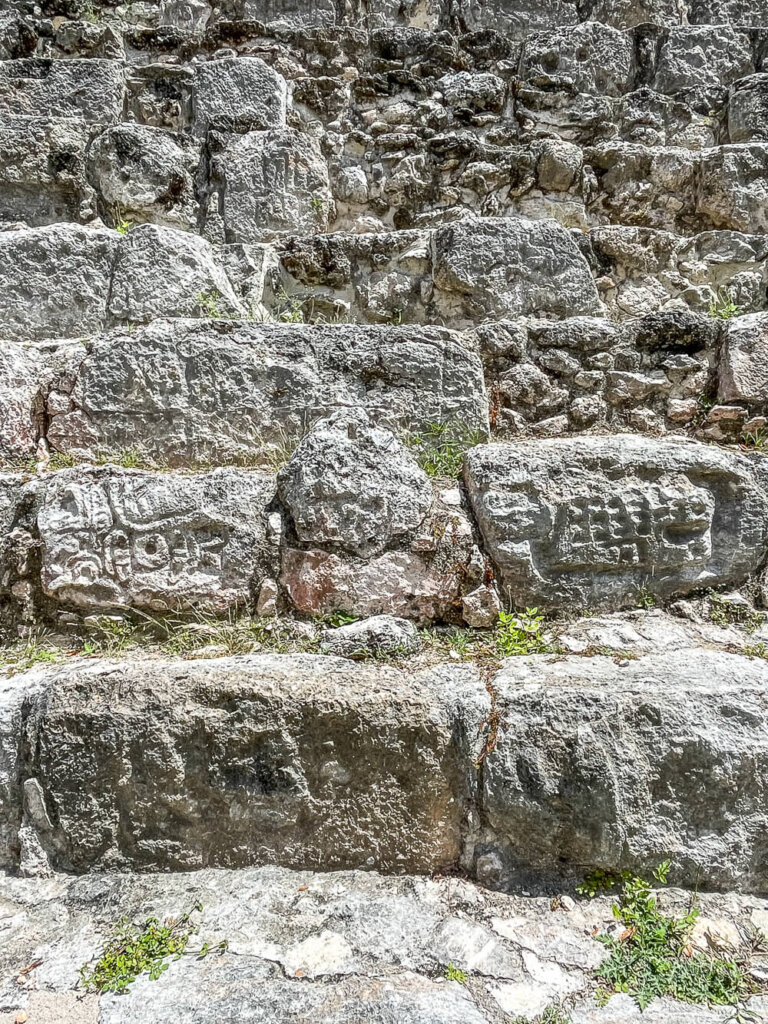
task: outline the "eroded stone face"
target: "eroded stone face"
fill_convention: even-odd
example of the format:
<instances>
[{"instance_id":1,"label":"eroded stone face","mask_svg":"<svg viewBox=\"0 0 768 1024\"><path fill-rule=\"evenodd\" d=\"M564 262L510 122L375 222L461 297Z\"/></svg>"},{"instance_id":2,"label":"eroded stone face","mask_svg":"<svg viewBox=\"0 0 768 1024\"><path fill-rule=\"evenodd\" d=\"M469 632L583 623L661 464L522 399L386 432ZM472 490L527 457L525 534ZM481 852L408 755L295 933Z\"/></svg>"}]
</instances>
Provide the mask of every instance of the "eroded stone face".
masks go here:
<instances>
[{"instance_id":1,"label":"eroded stone face","mask_svg":"<svg viewBox=\"0 0 768 1024\"><path fill-rule=\"evenodd\" d=\"M52 117L83 117L88 123L112 123L122 116L124 86L122 65L117 61L94 59L79 61L30 58L22 60L0 61L0 114Z\"/></svg>"},{"instance_id":2,"label":"eroded stone face","mask_svg":"<svg viewBox=\"0 0 768 1024\"><path fill-rule=\"evenodd\" d=\"M213 460L257 464L294 445L311 425L341 407L365 407L374 421L397 431L423 431L433 423L455 424L470 432L487 432L487 403L480 359L462 335L439 328L231 323L198 319L156 321L146 327L117 331L95 340L82 354L75 374L50 400L48 438L57 450L92 457L135 444L164 465L204 465Z\"/></svg>"},{"instance_id":3,"label":"eroded stone face","mask_svg":"<svg viewBox=\"0 0 768 1024\"><path fill-rule=\"evenodd\" d=\"M84 610L117 607L135 607L159 611L182 610L197 606L222 611L248 601L252 588L265 573L268 556L265 509L274 496L274 477L222 469L200 476L175 476L107 468L71 470L52 475L46 482L45 496L37 521L42 548L42 586L46 595Z\"/></svg>"},{"instance_id":4,"label":"eroded stone face","mask_svg":"<svg viewBox=\"0 0 768 1024\"><path fill-rule=\"evenodd\" d=\"M482 719L488 693L474 670L448 668L440 681L427 670L414 679L390 668L362 667L331 656L250 656L209 662L146 664L116 672L93 666L64 676L28 723L37 761L26 769L37 781L54 828L41 827L40 837L54 863L80 872L98 865L167 870L277 862L296 867L365 867L393 871L426 871L455 862L459 852L459 826L472 779L460 740L466 722ZM127 768L133 781L129 792L123 784ZM120 824L126 812L131 824Z\"/></svg>"},{"instance_id":5,"label":"eroded stone face","mask_svg":"<svg viewBox=\"0 0 768 1024\"><path fill-rule=\"evenodd\" d=\"M768 398L768 315L764 313L755 313L733 318L727 324L720 364L718 399L725 403L736 401L751 403L764 403Z\"/></svg>"},{"instance_id":6,"label":"eroded stone face","mask_svg":"<svg viewBox=\"0 0 768 1024\"><path fill-rule=\"evenodd\" d=\"M555 865L644 865L648 871L663 854L673 857L677 877L693 884L700 871L715 885L764 886L764 840L767 813L761 796L768 746L768 670L763 662L710 651L685 649L642 658L619 667L612 658L510 658L494 680L502 723L496 747L485 760L483 805L494 844L509 872L551 872Z\"/></svg>"},{"instance_id":7,"label":"eroded stone face","mask_svg":"<svg viewBox=\"0 0 768 1024\"><path fill-rule=\"evenodd\" d=\"M259 242L280 233L310 233L327 230L332 202L329 185L327 164L322 157L318 143L294 129L285 128L277 130L252 132L234 141L217 162L218 173L223 181L222 194L224 224L228 239L234 241Z\"/></svg>"},{"instance_id":8,"label":"eroded stone face","mask_svg":"<svg viewBox=\"0 0 768 1024\"><path fill-rule=\"evenodd\" d=\"M628 434L609 438L587 437L541 442L480 446L466 456L465 477L474 511L489 552L500 571L502 585L516 606L603 608L636 602L644 589L661 598L703 587L741 582L762 559L766 540L768 500L747 459L693 442L657 441Z\"/></svg>"},{"instance_id":9,"label":"eroded stone face","mask_svg":"<svg viewBox=\"0 0 768 1024\"><path fill-rule=\"evenodd\" d=\"M278 477L280 495L289 511L299 542L311 545L323 545L367 558L381 553L396 540L412 538L432 503L432 488L424 471L420 469L412 455L391 432L373 426L368 415L354 410L342 410L326 420L319 421L301 443Z\"/></svg>"},{"instance_id":10,"label":"eroded stone face","mask_svg":"<svg viewBox=\"0 0 768 1024\"><path fill-rule=\"evenodd\" d=\"M74 337L99 330L104 322L112 272L120 236L109 230L91 230L68 224L55 224L44 228L0 232L0 336L21 341L58 337Z\"/></svg>"},{"instance_id":11,"label":"eroded stone face","mask_svg":"<svg viewBox=\"0 0 768 1024\"><path fill-rule=\"evenodd\" d=\"M283 78L259 58L251 57L217 59L199 64L195 67L195 131L202 135L209 129L241 132L279 127L285 123L286 109L286 84Z\"/></svg>"},{"instance_id":12,"label":"eroded stone face","mask_svg":"<svg viewBox=\"0 0 768 1024\"><path fill-rule=\"evenodd\" d=\"M520 219L471 219L436 230L433 240L435 285L444 293L455 293L441 297L447 309L451 300L477 320L490 313L500 318L549 313L557 316L590 314L600 311L600 304L592 276L586 262L569 233L553 221L533 221Z\"/></svg>"}]
</instances>

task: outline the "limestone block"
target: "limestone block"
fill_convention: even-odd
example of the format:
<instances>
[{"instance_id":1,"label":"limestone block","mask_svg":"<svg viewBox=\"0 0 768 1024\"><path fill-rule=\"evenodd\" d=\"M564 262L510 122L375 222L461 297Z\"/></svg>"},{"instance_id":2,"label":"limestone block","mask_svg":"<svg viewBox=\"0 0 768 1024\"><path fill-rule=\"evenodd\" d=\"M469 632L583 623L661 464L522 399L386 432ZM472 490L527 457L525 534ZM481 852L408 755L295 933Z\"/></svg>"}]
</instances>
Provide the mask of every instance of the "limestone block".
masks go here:
<instances>
[{"instance_id":1,"label":"limestone block","mask_svg":"<svg viewBox=\"0 0 768 1024\"><path fill-rule=\"evenodd\" d=\"M281 232L300 234L327 230L332 204L327 165L316 141L294 129L284 128L268 131L255 131L235 139L215 161L215 175L222 180L224 224L229 241L260 242Z\"/></svg>"},{"instance_id":2,"label":"limestone block","mask_svg":"<svg viewBox=\"0 0 768 1024\"><path fill-rule=\"evenodd\" d=\"M471 502L488 551L500 571L502 589L516 606L598 609L636 603L642 588L662 599L705 587L740 582L760 565L765 552L768 499L748 459L697 442L653 440L631 434L480 446L466 454L465 477Z\"/></svg>"},{"instance_id":3,"label":"limestone block","mask_svg":"<svg viewBox=\"0 0 768 1024\"><path fill-rule=\"evenodd\" d=\"M257 57L240 57L213 60L195 65L195 106L194 125L196 133L201 135L211 128L222 131L245 132L279 127L285 124L286 110L286 84L284 78Z\"/></svg>"},{"instance_id":4,"label":"limestone block","mask_svg":"<svg viewBox=\"0 0 768 1024\"><path fill-rule=\"evenodd\" d=\"M40 117L79 117L89 123L113 123L122 117L124 85L122 64L118 61L99 59L75 60L57 60L38 58L27 58L22 60L0 61L0 115L30 115Z\"/></svg>"},{"instance_id":5,"label":"limestone block","mask_svg":"<svg viewBox=\"0 0 768 1024\"><path fill-rule=\"evenodd\" d=\"M145 473L109 467L60 471L46 479L44 501L36 519L42 546L42 587L48 596L87 611L131 606L151 611L183 611L195 606L220 612L249 601L253 587L266 572L270 549L266 537L266 508L275 493L273 476L222 469L196 476Z\"/></svg>"},{"instance_id":6,"label":"limestone block","mask_svg":"<svg viewBox=\"0 0 768 1024\"><path fill-rule=\"evenodd\" d=\"M484 434L488 431L488 411L480 359L460 334L442 328L401 326L249 324L220 321L179 319L156 321L145 327L118 330L94 340L81 354L81 361L68 388L57 392L49 407L48 439L57 450L90 457L136 445L161 464L192 466L217 461L257 464L262 457L267 463L297 441L312 424L340 408L354 406L366 409L376 422L397 431L421 432L434 423L454 424L459 430Z\"/></svg>"}]
</instances>

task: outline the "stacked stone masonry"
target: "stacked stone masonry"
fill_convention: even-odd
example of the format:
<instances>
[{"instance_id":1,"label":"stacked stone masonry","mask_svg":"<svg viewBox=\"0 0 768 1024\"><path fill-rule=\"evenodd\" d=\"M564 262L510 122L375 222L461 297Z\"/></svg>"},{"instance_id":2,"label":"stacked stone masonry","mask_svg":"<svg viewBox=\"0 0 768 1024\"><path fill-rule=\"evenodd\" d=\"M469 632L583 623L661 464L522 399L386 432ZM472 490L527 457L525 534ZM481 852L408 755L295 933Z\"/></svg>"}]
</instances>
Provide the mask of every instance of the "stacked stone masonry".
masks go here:
<instances>
[{"instance_id":1,"label":"stacked stone masonry","mask_svg":"<svg viewBox=\"0 0 768 1024\"><path fill-rule=\"evenodd\" d=\"M492 890L578 879L591 869L648 871L668 857L680 885L768 894L768 626L748 651L734 631L694 620L694 602L709 592L740 590L752 613L768 601L768 0L165 0L122 4L84 0L6 0L0 6L0 630L14 639L47 629L86 631L100 615L117 622L254 618L322 632L322 654L251 653L231 658L78 660L0 678L0 869L48 880L52 901L71 898L57 873L198 871L214 889L230 872L299 871L461 872ZM442 665L420 660L420 628L495 627L501 610L528 608L564 622L558 653ZM394 996L371 995L371 1021L449 1024L513 1019L471 987L446 1001L430 978L396 975ZM459 446L462 464L431 473L420 456L440 436ZM351 994L349 1015L317 1018L358 1024L367 995ZM331 985L303 986L311 1007L336 998ZM617 1024L584 1002L575 1024ZM385 665L352 662L372 637ZM27 901L27 888L5 879L3 901ZM27 1012L0 985L0 1013ZM121 1020L105 1000L94 1023ZM212 1021L233 1012L223 995Z\"/></svg>"}]
</instances>

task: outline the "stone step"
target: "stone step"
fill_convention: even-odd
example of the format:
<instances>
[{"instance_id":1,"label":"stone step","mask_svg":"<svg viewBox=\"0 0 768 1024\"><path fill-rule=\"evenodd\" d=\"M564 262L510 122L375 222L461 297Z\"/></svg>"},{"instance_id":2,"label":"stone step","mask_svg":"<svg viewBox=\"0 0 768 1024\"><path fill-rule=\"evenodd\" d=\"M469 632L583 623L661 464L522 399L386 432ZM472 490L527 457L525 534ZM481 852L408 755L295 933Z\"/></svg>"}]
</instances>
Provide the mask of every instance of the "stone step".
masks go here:
<instances>
[{"instance_id":1,"label":"stone step","mask_svg":"<svg viewBox=\"0 0 768 1024\"><path fill-rule=\"evenodd\" d=\"M579 877L592 870L648 869L669 858L679 882L709 888L766 892L764 770L768 740L768 666L760 659L686 648L635 659L541 655L508 659L496 672L456 664L416 670L366 665L327 656L261 655L188 662L155 660L74 665L19 674L3 683L2 864L31 874L50 870L183 870L274 863L293 868L364 868L396 873L464 869L484 884L504 888L521 881Z\"/></svg>"},{"instance_id":2,"label":"stone step","mask_svg":"<svg viewBox=\"0 0 768 1024\"><path fill-rule=\"evenodd\" d=\"M725 1021L732 1010L654 999L642 1015L629 996L618 995L599 1008L591 973L607 953L591 933L616 931L608 897L562 905L555 897L494 894L458 877L383 877L373 872L309 873L271 867L236 871L206 870L191 874L132 875L108 873L80 878L59 875L44 881L0 877L0 894L5 924L0 941L0 961L5 979L0 1020L11 1024L19 1011L27 1012L30 1024L49 1020L64 1024L209 1024L223 1020L287 1024L309 1020L331 1024L500 1024L520 1014L528 1021L548 1007L563 1006L573 1024L714 1024ZM200 931L190 939L188 954L172 964L158 983L141 976L124 995L85 993L75 990L80 967L98 956L116 921L122 917L141 925L149 916L177 919L188 910ZM746 936L749 926L766 928L765 900L733 895L713 897L700 893L697 903L711 927ZM681 914L687 909L691 894L669 889L662 894L664 911ZM228 950L199 959L192 954L206 941L212 949L225 940ZM747 1005L758 1015L768 1010L765 996L755 996ZM467 975L465 983L445 979L448 964Z\"/></svg>"},{"instance_id":3,"label":"stone step","mask_svg":"<svg viewBox=\"0 0 768 1024\"><path fill-rule=\"evenodd\" d=\"M594 317L490 322L460 333L428 325L285 324L202 318L168 318L133 328L118 328L90 340L31 345L0 341L0 389L8 414L0 424L0 457L8 468L25 468L38 454L41 439L55 452L85 462L121 461L131 451L137 464L165 468L206 468L213 464L272 468L288 458L301 436L319 419L345 406L365 407L374 421L401 434L428 436L441 426L468 446L487 437L504 438L528 432L548 437L582 429L681 431L709 440L739 441L765 426L758 412L768 394L765 360L766 313L743 315L727 323L678 309L617 323ZM706 391L719 403L706 409L699 398Z\"/></svg>"},{"instance_id":4,"label":"stone step","mask_svg":"<svg viewBox=\"0 0 768 1024\"><path fill-rule=\"evenodd\" d=\"M766 457L742 455L681 438L659 440L628 434L474 445L459 450L451 471L458 472L463 457L464 487L439 471L429 478L410 448L363 410L342 409L315 423L277 474L230 468L194 473L135 470L110 464L31 474L0 474L0 513L5 534L0 551L0 588L6 623L43 621L110 612L220 615L255 608L263 615L262 595L269 593L271 614L292 609L311 616L391 614L428 624L446 622L493 626L502 602L559 611L614 610L742 584L759 572L766 554Z\"/></svg>"}]
</instances>

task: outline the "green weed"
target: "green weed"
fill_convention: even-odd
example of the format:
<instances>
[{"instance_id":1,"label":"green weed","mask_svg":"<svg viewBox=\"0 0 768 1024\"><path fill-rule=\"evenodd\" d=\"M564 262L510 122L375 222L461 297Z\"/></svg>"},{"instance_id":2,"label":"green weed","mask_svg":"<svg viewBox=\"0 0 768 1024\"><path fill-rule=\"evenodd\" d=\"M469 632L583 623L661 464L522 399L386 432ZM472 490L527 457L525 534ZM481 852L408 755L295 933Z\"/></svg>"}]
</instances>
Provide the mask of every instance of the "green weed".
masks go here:
<instances>
[{"instance_id":1,"label":"green weed","mask_svg":"<svg viewBox=\"0 0 768 1024\"><path fill-rule=\"evenodd\" d=\"M758 428L753 431L743 431L741 437L741 442L744 447L761 451L765 450L768 445L768 432L763 428Z\"/></svg>"},{"instance_id":2,"label":"green weed","mask_svg":"<svg viewBox=\"0 0 768 1024\"><path fill-rule=\"evenodd\" d=\"M709 311L709 315L714 318L724 320L728 320L743 313L743 308L734 303L730 291L726 288L721 288L717 293L716 298L710 302Z\"/></svg>"},{"instance_id":3,"label":"green weed","mask_svg":"<svg viewBox=\"0 0 768 1024\"><path fill-rule=\"evenodd\" d=\"M48 470L53 471L73 468L79 465L79 461L73 454L58 452L52 452L47 466Z\"/></svg>"},{"instance_id":4,"label":"green weed","mask_svg":"<svg viewBox=\"0 0 768 1024\"><path fill-rule=\"evenodd\" d=\"M461 984L465 984L468 976L466 972L456 967L452 964L448 964L445 969L444 976L448 981L455 981Z\"/></svg>"},{"instance_id":5,"label":"green weed","mask_svg":"<svg viewBox=\"0 0 768 1024\"><path fill-rule=\"evenodd\" d=\"M531 1020L526 1017L520 1016L513 1018L511 1024L571 1024L571 1017L562 1008L552 1004L544 1009L542 1013Z\"/></svg>"},{"instance_id":6,"label":"green weed","mask_svg":"<svg viewBox=\"0 0 768 1024\"><path fill-rule=\"evenodd\" d=\"M457 478L461 472L466 451L485 440L484 431L470 429L455 423L432 423L422 432L412 432L404 435L403 442L413 453L420 467L431 477L444 477Z\"/></svg>"},{"instance_id":7,"label":"green weed","mask_svg":"<svg viewBox=\"0 0 768 1024\"><path fill-rule=\"evenodd\" d=\"M679 918L661 914L649 881L624 872L620 897L613 909L614 915L625 927L618 939L604 934L597 937L611 952L595 973L599 982L598 1001L607 1002L614 993L625 993L633 997L642 1011L654 997L669 996L686 1002L716 1005L736 1005L754 988L742 962L733 957L694 952L690 945L690 935L698 915L696 908ZM666 860L652 873L656 882L666 884L670 865Z\"/></svg>"},{"instance_id":8,"label":"green weed","mask_svg":"<svg viewBox=\"0 0 768 1024\"><path fill-rule=\"evenodd\" d=\"M86 963L79 970L82 985L87 991L125 993L140 974L148 974L151 980L157 980L169 967L171 962L179 960L186 951L190 938L199 930L191 923L190 913L186 913L178 920L161 923L156 917L149 917L142 926L133 925L124 918L115 925L111 936L94 964ZM202 958L212 951L207 942L196 955ZM214 948L220 952L225 952L227 942L223 942ZM202 907L198 902L193 909L201 911Z\"/></svg>"},{"instance_id":9,"label":"green weed","mask_svg":"<svg viewBox=\"0 0 768 1024\"><path fill-rule=\"evenodd\" d=\"M38 632L32 634L23 640L0 649L0 667L6 668L10 674L26 671L38 664L54 664L61 660L63 652L49 641L44 633Z\"/></svg>"},{"instance_id":10,"label":"green weed","mask_svg":"<svg viewBox=\"0 0 768 1024\"><path fill-rule=\"evenodd\" d=\"M496 649L500 657L546 653L551 649L542 634L544 623L544 615L539 613L537 608L528 608L522 613L501 611L494 635Z\"/></svg>"}]
</instances>

